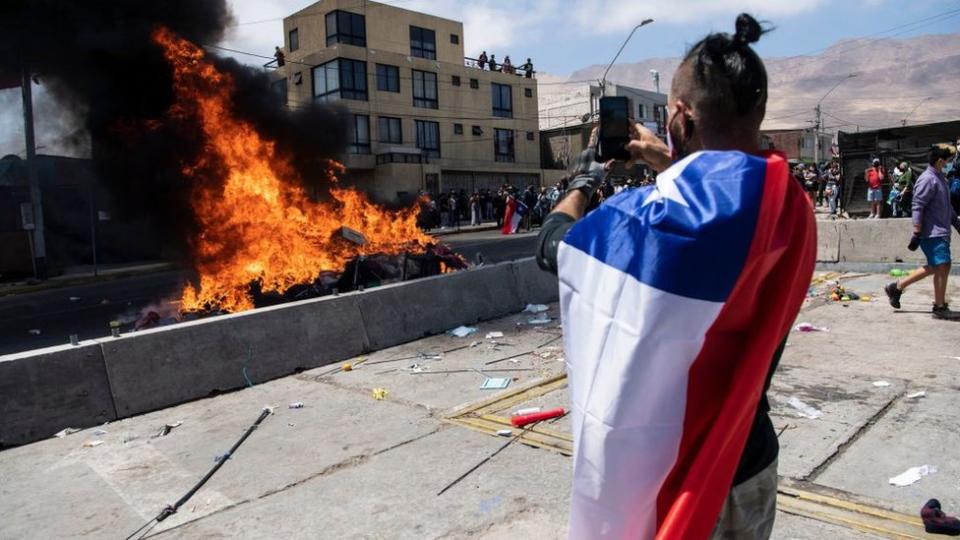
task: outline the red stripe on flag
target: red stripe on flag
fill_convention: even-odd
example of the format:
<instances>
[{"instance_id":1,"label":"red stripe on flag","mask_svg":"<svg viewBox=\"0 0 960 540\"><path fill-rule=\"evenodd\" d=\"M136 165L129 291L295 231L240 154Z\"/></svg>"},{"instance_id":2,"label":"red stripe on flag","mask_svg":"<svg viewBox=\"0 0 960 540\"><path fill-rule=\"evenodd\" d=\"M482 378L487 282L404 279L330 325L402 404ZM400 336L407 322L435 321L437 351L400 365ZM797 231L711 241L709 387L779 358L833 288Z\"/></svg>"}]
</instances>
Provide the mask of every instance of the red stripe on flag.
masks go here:
<instances>
[{"instance_id":1,"label":"red stripe on flag","mask_svg":"<svg viewBox=\"0 0 960 540\"><path fill-rule=\"evenodd\" d=\"M752 424L773 354L792 325L804 299L814 269L816 249L816 226L809 200L798 184L789 177L785 155L773 152L768 157L762 201L753 240L743 271L716 321L707 333L703 347L690 369L683 432L676 462L660 490L657 499L658 539L696 539L709 537L728 494Z\"/></svg>"},{"instance_id":2,"label":"red stripe on flag","mask_svg":"<svg viewBox=\"0 0 960 540\"><path fill-rule=\"evenodd\" d=\"M512 219L516 209L516 200L512 197L508 197L506 207L501 233L505 235L513 233Z\"/></svg>"}]
</instances>

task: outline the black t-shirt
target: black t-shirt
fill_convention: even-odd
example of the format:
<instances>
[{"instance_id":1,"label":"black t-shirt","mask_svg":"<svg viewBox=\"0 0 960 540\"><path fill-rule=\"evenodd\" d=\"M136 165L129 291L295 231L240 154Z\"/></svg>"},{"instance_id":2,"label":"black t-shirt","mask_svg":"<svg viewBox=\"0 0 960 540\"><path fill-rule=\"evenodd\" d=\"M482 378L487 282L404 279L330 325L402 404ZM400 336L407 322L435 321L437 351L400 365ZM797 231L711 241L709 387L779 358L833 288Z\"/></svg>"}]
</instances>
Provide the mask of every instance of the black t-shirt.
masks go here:
<instances>
[{"instance_id":1,"label":"black t-shirt","mask_svg":"<svg viewBox=\"0 0 960 540\"><path fill-rule=\"evenodd\" d=\"M777 436L768 414L770 409L767 394L773 374L777 368L786 343L786 337L774 354L766 378L764 387L744 449L733 480L733 485L737 485L751 478L766 468L778 457L779 447ZM545 219L539 235L536 256L539 265L543 270L557 274L557 253L559 244L575 222L572 217L562 213L554 212Z\"/></svg>"}]
</instances>

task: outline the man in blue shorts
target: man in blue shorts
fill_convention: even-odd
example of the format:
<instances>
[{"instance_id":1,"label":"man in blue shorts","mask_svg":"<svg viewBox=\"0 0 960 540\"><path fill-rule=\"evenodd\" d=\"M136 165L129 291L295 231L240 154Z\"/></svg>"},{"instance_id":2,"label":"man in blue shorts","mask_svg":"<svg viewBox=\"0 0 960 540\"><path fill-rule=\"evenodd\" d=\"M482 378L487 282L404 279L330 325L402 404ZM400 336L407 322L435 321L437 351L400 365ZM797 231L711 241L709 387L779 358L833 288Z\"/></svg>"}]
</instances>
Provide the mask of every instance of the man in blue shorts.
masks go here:
<instances>
[{"instance_id":1,"label":"man in blue shorts","mask_svg":"<svg viewBox=\"0 0 960 540\"><path fill-rule=\"evenodd\" d=\"M934 296L933 317L939 319L960 320L960 312L951 311L946 300L947 283L951 266L950 239L951 225L960 233L960 220L950 203L950 194L944 171L946 165L955 159L957 151L955 147L943 144L933 146L930 151L928 167L916 181L912 206L913 236L907 248L914 252L920 246L928 263L897 282L891 283L884 288L892 307L900 309L900 298L906 287L932 274L934 282Z\"/></svg>"}]
</instances>

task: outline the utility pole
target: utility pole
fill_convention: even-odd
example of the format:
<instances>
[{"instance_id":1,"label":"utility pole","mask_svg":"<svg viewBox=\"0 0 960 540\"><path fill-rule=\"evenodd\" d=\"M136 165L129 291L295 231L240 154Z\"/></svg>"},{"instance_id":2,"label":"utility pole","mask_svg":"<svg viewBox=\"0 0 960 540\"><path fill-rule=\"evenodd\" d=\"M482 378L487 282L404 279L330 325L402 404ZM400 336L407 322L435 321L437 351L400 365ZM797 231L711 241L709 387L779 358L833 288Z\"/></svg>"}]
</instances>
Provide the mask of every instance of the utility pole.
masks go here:
<instances>
[{"instance_id":1,"label":"utility pole","mask_svg":"<svg viewBox=\"0 0 960 540\"><path fill-rule=\"evenodd\" d=\"M43 210L42 205L42 195L37 174L37 165L34 130L31 80L29 68L24 60L22 67L22 94L26 151L27 172L33 216L34 227L32 236L33 252L36 277L45 280L47 276Z\"/></svg>"},{"instance_id":2,"label":"utility pole","mask_svg":"<svg viewBox=\"0 0 960 540\"><path fill-rule=\"evenodd\" d=\"M816 115L814 139L814 162L815 166L819 167L819 156L820 140L821 118L821 106L819 102L815 109Z\"/></svg>"},{"instance_id":3,"label":"utility pole","mask_svg":"<svg viewBox=\"0 0 960 540\"><path fill-rule=\"evenodd\" d=\"M650 73L653 79L655 86L656 93L660 94L660 75L658 71L654 69L650 69Z\"/></svg>"}]
</instances>

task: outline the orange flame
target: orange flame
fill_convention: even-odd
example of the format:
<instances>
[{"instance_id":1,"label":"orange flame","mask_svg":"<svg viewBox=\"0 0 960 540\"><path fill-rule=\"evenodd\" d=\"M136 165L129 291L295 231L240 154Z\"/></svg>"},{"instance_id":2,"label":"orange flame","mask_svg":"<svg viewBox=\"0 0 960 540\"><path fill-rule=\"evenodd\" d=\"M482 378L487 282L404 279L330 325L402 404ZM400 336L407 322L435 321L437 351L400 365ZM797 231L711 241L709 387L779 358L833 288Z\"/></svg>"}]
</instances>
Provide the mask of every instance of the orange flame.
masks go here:
<instances>
[{"instance_id":1,"label":"orange flame","mask_svg":"<svg viewBox=\"0 0 960 540\"><path fill-rule=\"evenodd\" d=\"M274 142L261 136L250 123L234 116L232 109L233 79L229 74L218 71L205 57L203 50L162 27L154 32L153 40L162 47L165 58L172 66L176 100L168 113L178 121L194 123L202 133L205 148L196 163L183 166L183 174L194 181L192 203L201 231L194 239L194 251L199 287L187 286L182 295L182 310L217 309L236 312L254 308L249 284L259 281L262 290L283 292L296 284L313 282L324 270L341 271L349 260L359 255L375 253L397 254L410 249L421 249L434 242L416 226L417 207L392 212L370 202L364 194L350 189L332 188L330 202L315 202L307 196L289 159L278 151ZM361 246L344 240L338 233L343 225L363 233L368 242ZM328 179L334 182L343 166L331 161ZM208 181L212 163L221 179L214 182Z\"/></svg>"}]
</instances>

